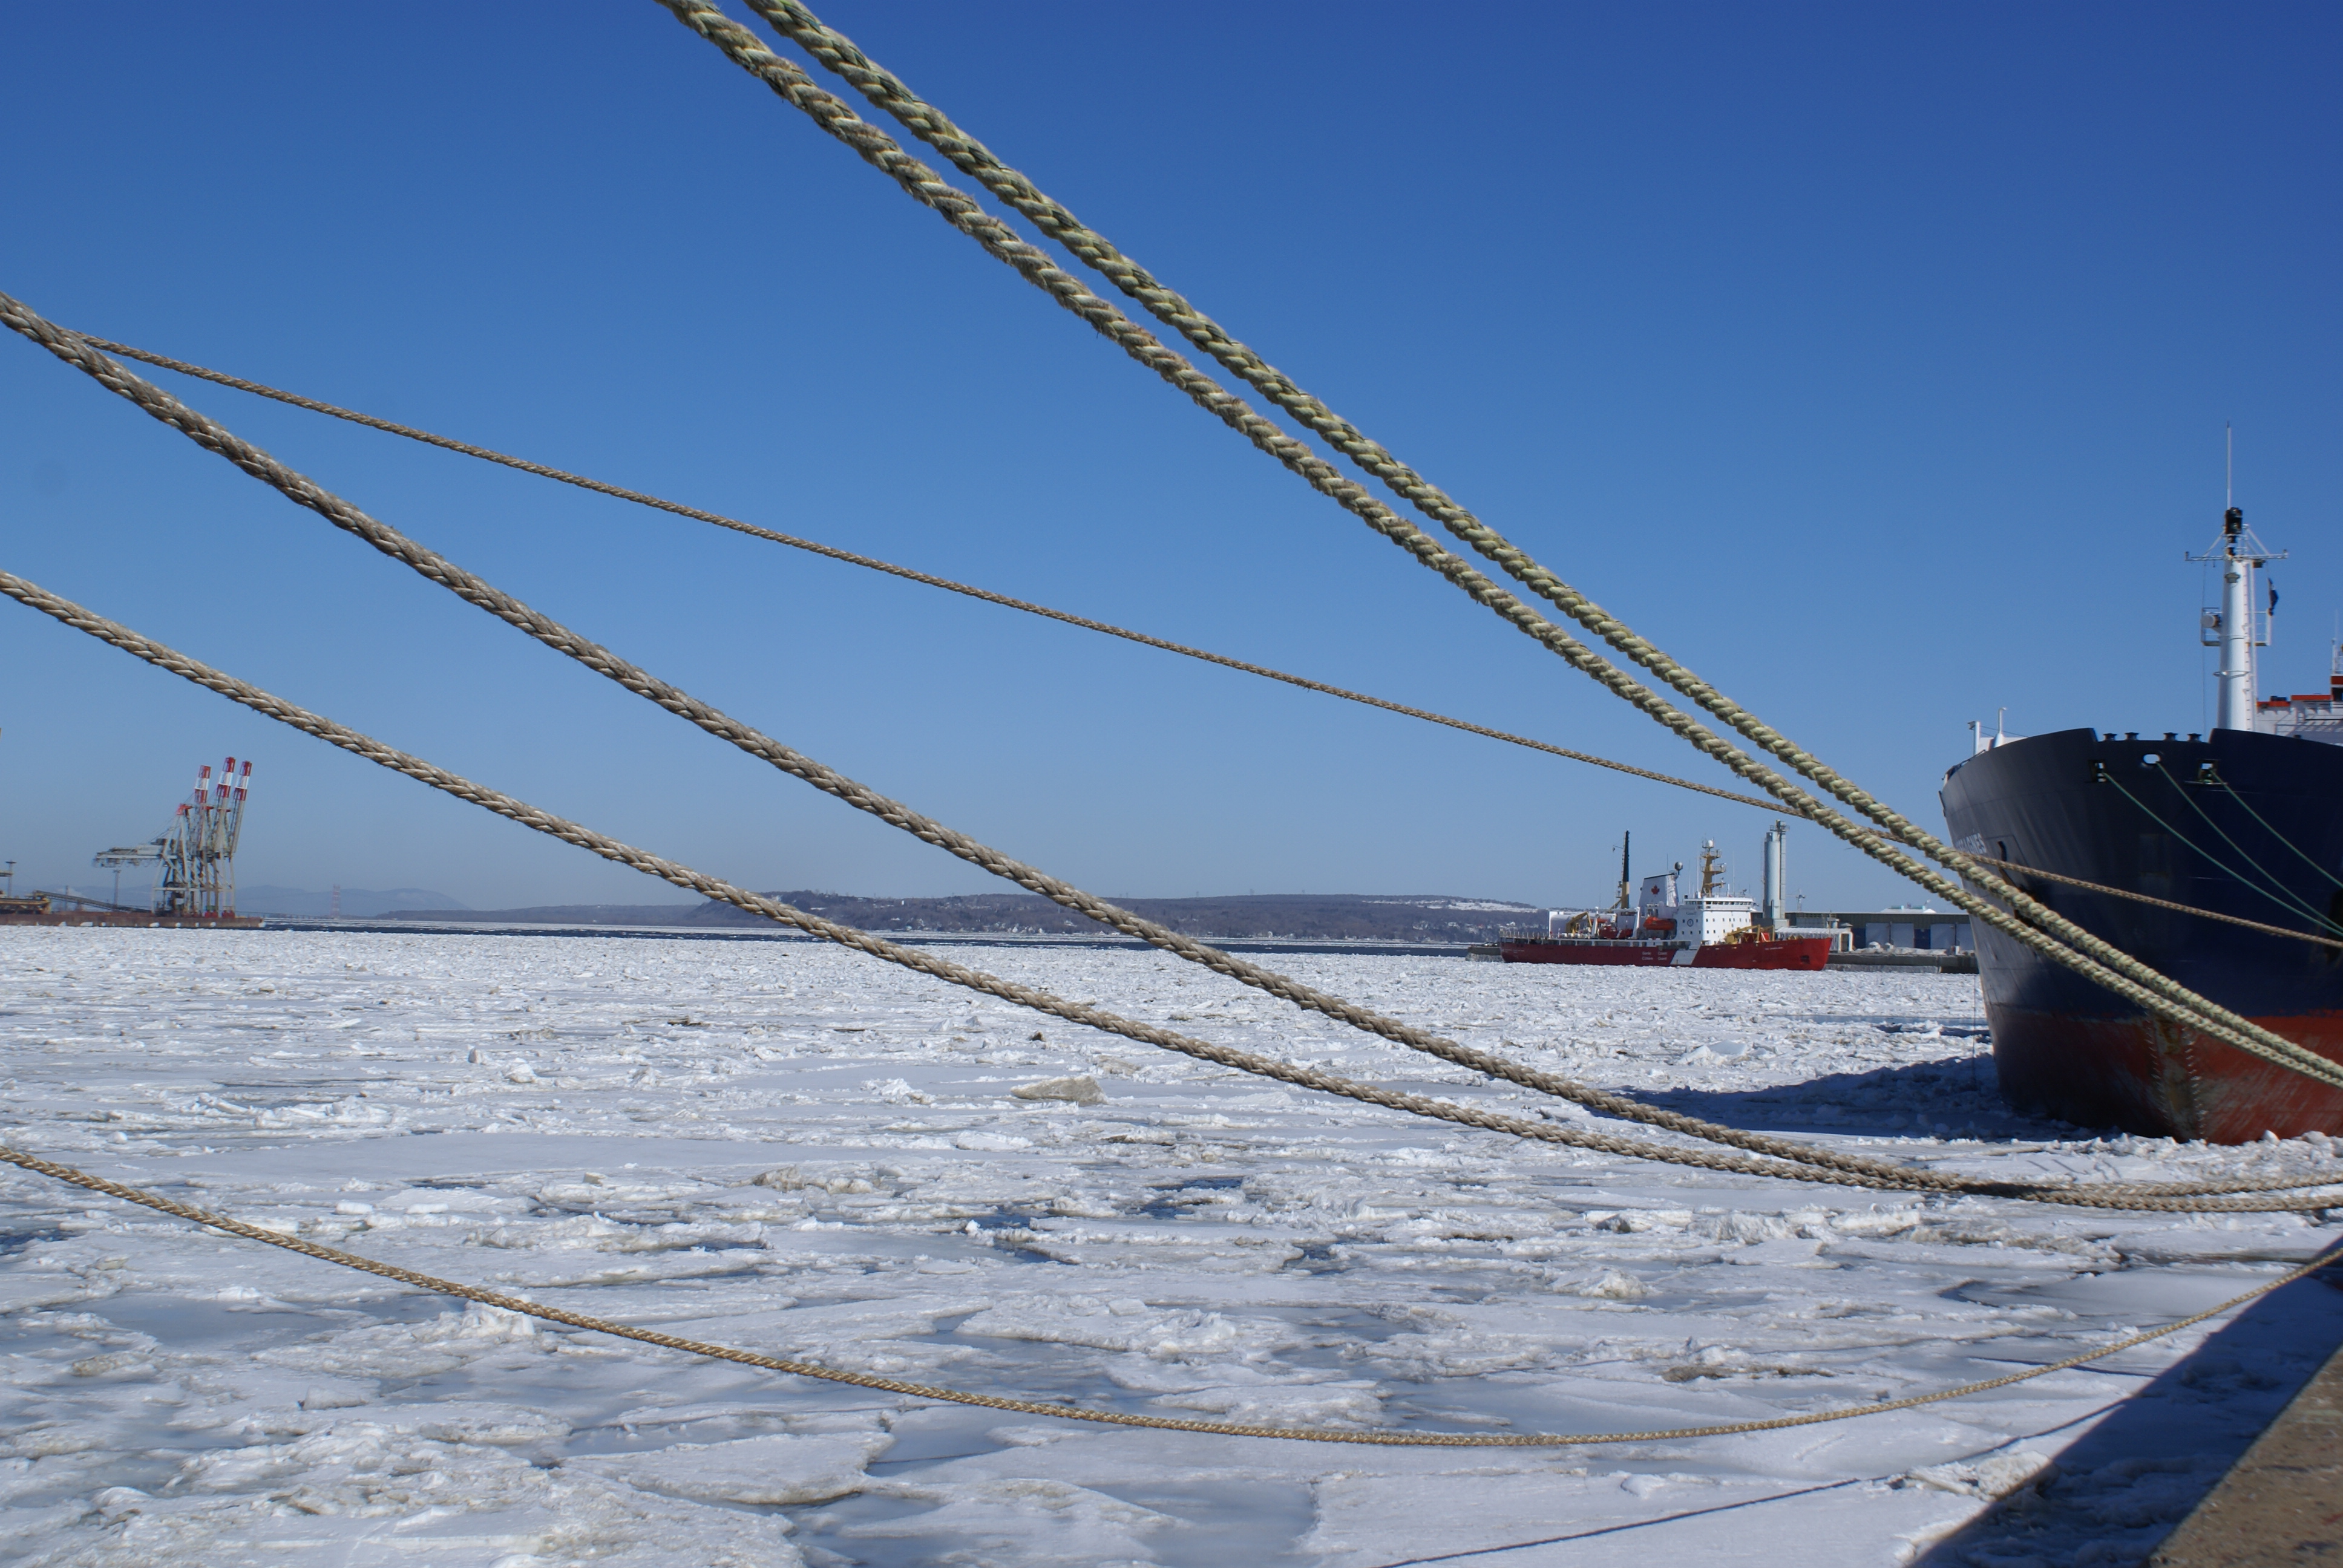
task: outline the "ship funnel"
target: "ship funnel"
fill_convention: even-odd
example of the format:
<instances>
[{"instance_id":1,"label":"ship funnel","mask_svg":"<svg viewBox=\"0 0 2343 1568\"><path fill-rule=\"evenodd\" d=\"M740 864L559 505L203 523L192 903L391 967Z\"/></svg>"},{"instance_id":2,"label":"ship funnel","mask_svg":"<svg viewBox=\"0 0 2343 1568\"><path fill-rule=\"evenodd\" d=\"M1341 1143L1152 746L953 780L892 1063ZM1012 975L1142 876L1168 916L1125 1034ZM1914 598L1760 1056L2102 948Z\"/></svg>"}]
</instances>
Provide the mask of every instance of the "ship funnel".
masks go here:
<instances>
[{"instance_id":1,"label":"ship funnel","mask_svg":"<svg viewBox=\"0 0 2343 1568\"><path fill-rule=\"evenodd\" d=\"M1784 925L1785 859L1786 833L1785 824L1777 820L1765 837L1763 860L1763 898L1759 922L1765 930L1779 930Z\"/></svg>"}]
</instances>

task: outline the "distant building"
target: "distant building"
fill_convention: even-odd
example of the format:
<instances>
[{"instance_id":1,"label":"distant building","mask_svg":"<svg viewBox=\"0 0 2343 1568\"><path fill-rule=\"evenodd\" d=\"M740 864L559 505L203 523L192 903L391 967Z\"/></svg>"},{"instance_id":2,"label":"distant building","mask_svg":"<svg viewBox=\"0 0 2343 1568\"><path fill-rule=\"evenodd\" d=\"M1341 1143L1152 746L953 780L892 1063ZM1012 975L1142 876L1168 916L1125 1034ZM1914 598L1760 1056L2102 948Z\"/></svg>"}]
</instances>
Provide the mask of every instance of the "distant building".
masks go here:
<instances>
[{"instance_id":1,"label":"distant building","mask_svg":"<svg viewBox=\"0 0 2343 1568\"><path fill-rule=\"evenodd\" d=\"M1938 951L1976 951L1969 918L1956 912L1939 912L1924 906L1898 906L1881 910L1833 912L1801 910L1788 913L1789 926L1818 928L1838 925L1849 929L1854 949L1877 947Z\"/></svg>"}]
</instances>

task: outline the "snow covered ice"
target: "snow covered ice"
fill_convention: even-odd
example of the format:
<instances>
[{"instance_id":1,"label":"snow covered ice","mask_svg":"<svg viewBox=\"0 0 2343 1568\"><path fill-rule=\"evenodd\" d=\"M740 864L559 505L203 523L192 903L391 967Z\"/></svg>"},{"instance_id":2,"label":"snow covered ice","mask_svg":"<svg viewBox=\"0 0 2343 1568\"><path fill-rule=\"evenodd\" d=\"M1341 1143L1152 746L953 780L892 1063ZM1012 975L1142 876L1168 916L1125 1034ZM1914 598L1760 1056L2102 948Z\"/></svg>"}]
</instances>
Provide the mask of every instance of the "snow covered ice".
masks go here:
<instances>
[{"instance_id":1,"label":"snow covered ice","mask_svg":"<svg viewBox=\"0 0 2343 1568\"><path fill-rule=\"evenodd\" d=\"M835 948L781 940L12 930L0 986L11 1143L111 1178L408 1267L680 1335L987 1393L1243 1423L1594 1433L1732 1422L1920 1392L2051 1360L2235 1295L2335 1239L2335 1226L2298 1217L2135 1215L1768 1181L1533 1145L1287 1088L1033 1016ZM1406 1563L1892 1564L2136 1562L2203 1487L2186 1461L2058 1468L2118 1402L2201 1345L2213 1326L1976 1399L1786 1432L1664 1443L1516 1450L1386 1449L1124 1430L910 1400L681 1355L425 1294L0 1167L0 1322L8 1358L0 1557L28 1563L1295 1564L1367 1568ZM2336 1166L2323 1140L2213 1150L2092 1135L2011 1115L1995 1096L1973 978L1883 970L1814 975L1482 965L1433 957L1274 954L1287 973L1450 1037L1717 1120L1979 1172L2157 1180ZM1373 1040L1152 951L1023 944L960 949L966 962L1192 1034L1419 1092L1591 1122L1586 1113ZM2006 1541L1939 1547L2002 1497L2045 1485L2075 1500ZM2269 1409L2303 1369L2218 1364L2205 1372L2207 1409Z\"/></svg>"}]
</instances>

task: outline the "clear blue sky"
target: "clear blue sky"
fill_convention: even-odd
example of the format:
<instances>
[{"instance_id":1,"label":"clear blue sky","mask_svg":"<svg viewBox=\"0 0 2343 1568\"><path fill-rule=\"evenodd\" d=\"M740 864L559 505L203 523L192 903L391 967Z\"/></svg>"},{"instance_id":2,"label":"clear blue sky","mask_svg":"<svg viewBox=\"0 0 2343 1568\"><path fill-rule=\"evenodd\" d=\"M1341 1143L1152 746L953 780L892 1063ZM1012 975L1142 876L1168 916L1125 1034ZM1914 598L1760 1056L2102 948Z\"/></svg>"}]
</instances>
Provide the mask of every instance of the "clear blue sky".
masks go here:
<instances>
[{"instance_id":1,"label":"clear blue sky","mask_svg":"<svg viewBox=\"0 0 2343 1568\"><path fill-rule=\"evenodd\" d=\"M2240 503L2288 562L2270 687L2318 689L2343 580L2337 163L2343 15L2330 5L1910 6L880 5L835 3L823 15L1131 253L1480 514L1788 733L1925 822L1970 719L2007 705L2012 729L2203 728L2197 550L2217 528L2222 421L2237 422ZM0 286L68 325L1100 618L1642 764L1730 782L1196 411L644 0L568 6L27 7L12 17ZM192 383L188 400L346 497L697 694L915 806L1101 892L1437 891L1560 901L1603 894L1623 827L1647 865L1716 837L1750 877L1765 816L1047 625ZM729 750L396 568L14 337L0 344L0 565L440 764L749 886L909 894L976 890L989 879ZM245 882L437 889L476 905L668 898L667 890L284 730L15 606L0 607L0 849L30 884L98 884L90 852L158 831L203 759L258 759ZM1906 898L1896 879L1806 828L1793 831L1791 885L1825 906Z\"/></svg>"}]
</instances>

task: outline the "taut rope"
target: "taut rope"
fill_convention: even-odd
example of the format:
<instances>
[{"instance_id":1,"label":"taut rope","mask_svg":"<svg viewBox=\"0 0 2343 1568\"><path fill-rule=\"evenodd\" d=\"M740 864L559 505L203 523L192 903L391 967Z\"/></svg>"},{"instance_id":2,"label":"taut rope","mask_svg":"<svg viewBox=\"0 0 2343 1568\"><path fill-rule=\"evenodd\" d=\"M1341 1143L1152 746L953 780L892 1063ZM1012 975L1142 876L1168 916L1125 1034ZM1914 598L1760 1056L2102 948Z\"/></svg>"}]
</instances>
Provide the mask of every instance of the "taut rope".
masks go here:
<instances>
[{"instance_id":1,"label":"taut rope","mask_svg":"<svg viewBox=\"0 0 2343 1568\"><path fill-rule=\"evenodd\" d=\"M2007 912L1791 785L1573 638L1407 522L1061 269L962 191L959 191L706 0L658 0L684 23L949 222L1282 464L1578 668L1745 779L1921 887L2156 1016L2335 1087L2343 1087L2343 1067L2203 998L2071 922L1896 816L1890 829L2010 904ZM1852 787L1769 730L1757 727L1775 749L1843 797ZM1875 816L1886 809L1862 795L1863 809ZM1724 700L1700 685L1711 704ZM1482 536L1498 538L1473 520Z\"/></svg>"},{"instance_id":2,"label":"taut rope","mask_svg":"<svg viewBox=\"0 0 2343 1568\"><path fill-rule=\"evenodd\" d=\"M0 317L164 422L429 579L618 683L742 749L908 832L1090 918L1256 989L1431 1055L1620 1116L1657 1124L1666 1113L1497 1058L1392 1020L1222 951L1105 901L930 819L745 726L554 621L299 475L8 297L0 294ZM1746 1148L1753 1135L1701 1122L1698 1136ZM2282 1041L2339 1083L2343 1067ZM1845 1156L1809 1155L1817 1163L1845 1170Z\"/></svg>"},{"instance_id":3,"label":"taut rope","mask_svg":"<svg viewBox=\"0 0 2343 1568\"><path fill-rule=\"evenodd\" d=\"M2217 1196L2343 1184L2326 1177L2190 1183L2071 1184L1980 1181L1740 1131L1657 1109L1425 1034L1427 1053L1560 1098L1709 1141L1761 1152L1785 1163L1677 1149L1459 1106L1451 1101L1375 1088L1326 1072L1192 1039L1012 982L808 913L628 846L395 749L154 641L11 574L0 571L0 592L125 651L337 747L613 861L926 974L1071 1021L1272 1079L1435 1119L1528 1139L1744 1174L1848 1185L2035 1200L2085 1207L2200 1211L2311 1211L2343 1204L2343 1195L2270 1201Z\"/></svg>"},{"instance_id":4,"label":"taut rope","mask_svg":"<svg viewBox=\"0 0 2343 1568\"><path fill-rule=\"evenodd\" d=\"M747 0L767 22L1096 272L1374 477L1621 652L1912 846L1956 869L1961 861L1949 849L1775 732L1548 570L1265 360L1012 168L796 0ZM767 50L753 65L727 29L736 31L759 51L763 45L724 16L711 0L659 0L828 129L895 177L918 198L943 212L939 192L960 195L839 104L835 110L817 101L809 80ZM774 64L796 75L795 91L784 91Z\"/></svg>"},{"instance_id":5,"label":"taut rope","mask_svg":"<svg viewBox=\"0 0 2343 1568\"><path fill-rule=\"evenodd\" d=\"M1414 1049L1570 1098L1595 1092L1555 1079L1551 1088L1510 1063L1483 1068L1464 1048L1315 990L1123 910L960 834L741 724L546 617L298 474L5 294L0 294L0 319L161 421L433 582L711 734L904 830L1080 913L1246 984ZM2272 1033L2257 1030L2274 1044L2181 1013L2177 1020L2327 1082L2343 1087L2343 1067ZM2119 991L2164 1011L2176 1008L1993 909L1990 917ZM1828 821L1845 821L1801 791L1793 792ZM1654 1113L1639 1106L1632 1114L1647 1121Z\"/></svg>"}]
</instances>

